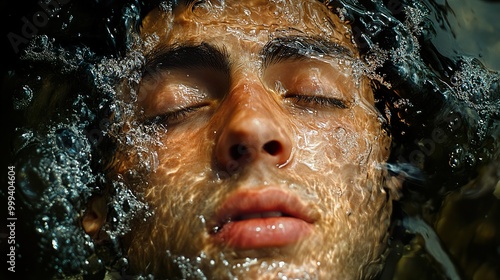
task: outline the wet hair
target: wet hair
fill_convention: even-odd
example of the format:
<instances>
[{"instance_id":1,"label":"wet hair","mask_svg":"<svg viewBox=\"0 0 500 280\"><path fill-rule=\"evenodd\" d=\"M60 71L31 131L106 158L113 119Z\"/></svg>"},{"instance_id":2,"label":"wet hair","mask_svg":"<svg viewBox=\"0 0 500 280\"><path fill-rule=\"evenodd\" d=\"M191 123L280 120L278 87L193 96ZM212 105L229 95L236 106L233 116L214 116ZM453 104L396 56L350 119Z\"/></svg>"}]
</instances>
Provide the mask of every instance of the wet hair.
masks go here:
<instances>
[{"instance_id":1,"label":"wet hair","mask_svg":"<svg viewBox=\"0 0 500 280\"><path fill-rule=\"evenodd\" d=\"M13 136L7 152L10 163L15 163L17 175L16 202L18 223L17 236L20 257L17 267L30 277L47 278L83 275L87 279L102 279L108 269L126 270L126 260L120 251L119 237L126 234L127 221L141 215L146 207L118 179L109 186L109 181L102 174L116 151L116 143L111 133L114 122L119 122L123 117L113 101L116 97L112 85L120 83L122 78L110 69L108 75L98 75L98 65L108 57L125 56L134 40L142 19L150 10L167 1L80 1L74 0L61 9L68 11L45 26L21 52L20 59L7 77L3 90L11 93L8 113L13 119L11 130ZM329 8L351 26L353 39L369 69L378 109L384 116L394 141L387 169L394 174L402 174L406 179L401 202L429 202L438 205L445 194L458 188L476 176L478 167L498 158L500 91L498 74L488 71L475 59L445 57L439 53L430 41L429 27L422 14L423 7L414 1L325 1ZM109 220L105 229L111 240L98 245L81 229L80 218L88 200L97 195L109 195ZM174 1L175 5L190 4L194 1ZM0 196L7 197L3 189Z\"/></svg>"},{"instance_id":2,"label":"wet hair","mask_svg":"<svg viewBox=\"0 0 500 280\"><path fill-rule=\"evenodd\" d=\"M413 200L418 199L427 200L432 197L440 196L461 186L477 176L476 172L480 166L498 160L496 140L498 136L498 126L500 98L499 77L498 73L488 70L476 59L465 57L446 57L438 52L431 42L432 25L424 18L430 10L417 1L383 1L383 5L377 5L375 1L329 1L328 5L350 23L354 40L366 62L374 71L372 81L379 111L385 112L393 137L394 145L389 162L389 170L406 173L407 184L404 188L407 198Z\"/></svg>"}]
</instances>

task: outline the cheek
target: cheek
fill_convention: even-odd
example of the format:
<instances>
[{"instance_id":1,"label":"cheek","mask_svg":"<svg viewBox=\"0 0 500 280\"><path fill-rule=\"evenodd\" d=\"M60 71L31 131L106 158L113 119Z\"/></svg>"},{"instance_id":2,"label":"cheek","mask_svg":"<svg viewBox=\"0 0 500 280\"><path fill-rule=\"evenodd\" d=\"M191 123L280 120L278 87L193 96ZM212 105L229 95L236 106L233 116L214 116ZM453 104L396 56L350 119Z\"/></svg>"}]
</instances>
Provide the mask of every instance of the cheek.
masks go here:
<instances>
[{"instance_id":1,"label":"cheek","mask_svg":"<svg viewBox=\"0 0 500 280\"><path fill-rule=\"evenodd\" d=\"M156 170L147 174L144 181L148 184L143 191L145 199L154 211L154 215L159 224L165 223L172 220L173 216L178 216L187 214L186 212L192 211L193 216L197 213L202 213L202 210L205 206L198 202L203 201L197 198L206 196L207 185L212 177L212 173L210 167L210 155L207 148L210 143L204 137L202 132L194 129L190 131L176 131L173 129L160 138L163 145L155 149L159 164Z\"/></svg>"},{"instance_id":2,"label":"cheek","mask_svg":"<svg viewBox=\"0 0 500 280\"><path fill-rule=\"evenodd\" d=\"M318 171L334 168L339 169L353 165L360 166L365 166L372 163L376 164L385 160L388 154L388 146L390 141L387 136L382 131L379 124L372 119L361 119L350 116L345 116L335 120L319 121L312 121L295 126L295 142L296 142L294 158L298 163L308 166L311 170Z\"/></svg>"},{"instance_id":3,"label":"cheek","mask_svg":"<svg viewBox=\"0 0 500 280\"><path fill-rule=\"evenodd\" d=\"M172 131L162 137L161 141L163 144L157 151L159 165L156 171L150 174L147 180L151 185L153 189L161 190L167 187L183 190L187 186L196 185L198 181L205 180L210 172L210 160L211 158L209 146L212 145L210 141L204 137L202 132L198 130L193 130L189 131ZM172 189L169 191L175 191Z\"/></svg>"},{"instance_id":4,"label":"cheek","mask_svg":"<svg viewBox=\"0 0 500 280\"><path fill-rule=\"evenodd\" d=\"M380 126L375 119L367 117L357 118L350 116L338 117L335 121L311 122L295 128L297 144L293 159L293 163L290 167L294 169L292 173L299 174L298 181L307 174L308 182L308 188L314 189L313 193L318 194L318 199L324 200L322 204L326 213L334 213L343 217L349 213L363 213L363 217L368 217L372 212L375 216L378 211L372 211L368 208L359 208L359 205L368 205L375 208L382 207L386 198L382 183L384 179L381 166L387 157L390 138L382 132Z\"/></svg>"},{"instance_id":5,"label":"cheek","mask_svg":"<svg viewBox=\"0 0 500 280\"><path fill-rule=\"evenodd\" d=\"M210 159L206 152L206 148L202 149L200 145L207 146L207 141L201 139L201 132L185 132L184 137L176 137L176 132L162 137L163 147L156 149L160 163L156 171L148 174L146 179L147 185L144 190L145 200L151 208L153 215L147 224L134 229L134 240L131 251L141 255L142 260L131 257L137 263L157 258L155 254L168 248L172 253L195 254L199 249L196 244L202 244L203 236L199 234L205 231L205 215L213 212L213 207L206 198L216 189L210 185L211 172L209 163ZM156 261L153 265L160 265Z\"/></svg>"}]
</instances>

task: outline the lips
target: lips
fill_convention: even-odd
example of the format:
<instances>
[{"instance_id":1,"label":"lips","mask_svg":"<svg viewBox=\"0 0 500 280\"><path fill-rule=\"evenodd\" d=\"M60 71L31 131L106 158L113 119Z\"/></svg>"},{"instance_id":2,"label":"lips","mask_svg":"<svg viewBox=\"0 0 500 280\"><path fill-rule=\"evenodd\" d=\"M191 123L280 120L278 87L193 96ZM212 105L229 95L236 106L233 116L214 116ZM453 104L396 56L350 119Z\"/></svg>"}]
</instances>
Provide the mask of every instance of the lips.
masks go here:
<instances>
[{"instance_id":1,"label":"lips","mask_svg":"<svg viewBox=\"0 0 500 280\"><path fill-rule=\"evenodd\" d=\"M212 231L212 235L216 242L237 249L256 249L270 247L280 247L293 244L310 234L314 227L313 223L317 220L318 215L315 211L308 207L297 197L280 189L274 188L263 188L265 189L239 191L230 196L217 211L216 216L216 224Z\"/></svg>"}]
</instances>

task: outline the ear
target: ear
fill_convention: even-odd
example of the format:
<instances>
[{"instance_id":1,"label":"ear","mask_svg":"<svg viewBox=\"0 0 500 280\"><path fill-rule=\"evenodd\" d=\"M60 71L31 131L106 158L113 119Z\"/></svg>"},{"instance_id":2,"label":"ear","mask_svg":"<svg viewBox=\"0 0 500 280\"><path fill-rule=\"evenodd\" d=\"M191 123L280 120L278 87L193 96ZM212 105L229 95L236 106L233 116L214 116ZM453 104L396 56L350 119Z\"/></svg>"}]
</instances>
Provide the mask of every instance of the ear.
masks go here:
<instances>
[{"instance_id":1,"label":"ear","mask_svg":"<svg viewBox=\"0 0 500 280\"><path fill-rule=\"evenodd\" d=\"M88 207L83 216L82 221L82 225L86 233L89 234L92 238L96 239L101 228L104 224L106 220L107 213L106 200L104 197L101 196L93 198L89 201Z\"/></svg>"},{"instance_id":2,"label":"ear","mask_svg":"<svg viewBox=\"0 0 500 280\"><path fill-rule=\"evenodd\" d=\"M400 199L402 195L401 193L402 187L404 180L404 176L400 175L396 176L388 176L386 179L386 188L388 189L390 196L393 200L398 200Z\"/></svg>"}]
</instances>

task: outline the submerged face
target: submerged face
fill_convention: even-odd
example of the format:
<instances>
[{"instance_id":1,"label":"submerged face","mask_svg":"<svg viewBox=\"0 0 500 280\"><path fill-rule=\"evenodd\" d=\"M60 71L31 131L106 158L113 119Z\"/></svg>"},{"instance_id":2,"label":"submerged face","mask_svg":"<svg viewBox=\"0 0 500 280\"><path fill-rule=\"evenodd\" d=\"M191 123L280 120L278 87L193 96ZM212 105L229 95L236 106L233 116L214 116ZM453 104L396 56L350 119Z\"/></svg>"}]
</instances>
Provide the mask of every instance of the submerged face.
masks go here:
<instances>
[{"instance_id":1,"label":"submerged face","mask_svg":"<svg viewBox=\"0 0 500 280\"><path fill-rule=\"evenodd\" d=\"M155 213L149 219L135 225L126 241L131 270L136 273L153 274L161 278L194 278L204 276L210 279L274 279L280 277L307 279L343 279L364 278L378 271L385 246L391 210L391 196L386 192L383 165L388 156L390 139L383 131L368 82L356 65L357 53L348 36L348 29L318 1L258 1L198 3L152 11L144 21L141 33L148 62L138 91L136 119L140 126L156 128L154 135L161 144L148 147L157 154L158 168L144 175L145 181L131 182L137 192L141 192ZM117 156L116 172L124 173L135 168L133 160L124 158L139 154L138 149L130 148Z\"/></svg>"}]
</instances>

